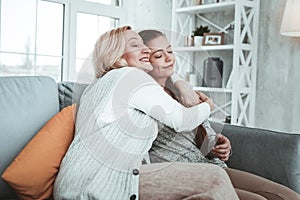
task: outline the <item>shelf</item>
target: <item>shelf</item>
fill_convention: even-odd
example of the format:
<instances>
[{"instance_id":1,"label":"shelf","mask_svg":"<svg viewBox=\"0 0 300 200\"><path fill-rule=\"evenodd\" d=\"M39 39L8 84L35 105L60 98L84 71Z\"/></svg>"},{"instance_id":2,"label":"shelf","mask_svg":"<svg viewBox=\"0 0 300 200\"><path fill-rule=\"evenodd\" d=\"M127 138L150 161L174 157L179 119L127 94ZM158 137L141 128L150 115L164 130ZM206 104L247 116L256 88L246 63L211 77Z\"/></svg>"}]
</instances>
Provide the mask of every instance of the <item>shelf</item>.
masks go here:
<instances>
[{"instance_id":1,"label":"shelf","mask_svg":"<svg viewBox=\"0 0 300 200\"><path fill-rule=\"evenodd\" d=\"M222 2L220 3L214 3L203 5L192 6L188 7L180 8L176 9L176 12L179 13L193 14L206 13L216 12L220 11L229 10L234 10L235 6L235 2Z\"/></svg>"},{"instance_id":2,"label":"shelf","mask_svg":"<svg viewBox=\"0 0 300 200\"><path fill-rule=\"evenodd\" d=\"M232 91L232 89L224 88L220 88L204 87L193 87L194 90L205 92L207 91L208 92L216 92L231 93Z\"/></svg>"},{"instance_id":3,"label":"shelf","mask_svg":"<svg viewBox=\"0 0 300 200\"><path fill-rule=\"evenodd\" d=\"M232 89L228 88L220 88L204 87L200 87L196 86L198 87L193 87L194 90L198 91L207 92L211 92L226 93L232 93L233 91ZM241 88L240 91L241 94L246 94L250 93L250 89L248 88Z\"/></svg>"},{"instance_id":4,"label":"shelf","mask_svg":"<svg viewBox=\"0 0 300 200\"><path fill-rule=\"evenodd\" d=\"M175 33L172 38L173 46L173 50L178 56L178 60L177 72L183 75L196 72L199 82L197 86L192 89L203 92L212 96L217 108L211 114L210 119L214 119L223 122L226 115L230 115L232 120L232 124L244 125L248 126L254 124L254 118L255 98L256 90L255 86L257 67L257 49L258 27L259 23L258 19L260 0L237 0L199 5L187 6L193 4L188 0L173 0L172 21L172 29ZM183 46L184 42L187 42L185 36L191 35L193 30L200 25L207 25L215 32L224 32L229 35L228 30L232 30L230 34L233 40L232 42L226 41L225 45ZM203 78L203 74L197 74L198 70L204 69L203 63L208 54L212 57L224 56L223 62L226 64L223 67L224 73L223 88L209 87L204 87L201 81ZM234 28L241 28L238 32Z\"/></svg>"},{"instance_id":5,"label":"shelf","mask_svg":"<svg viewBox=\"0 0 300 200\"><path fill-rule=\"evenodd\" d=\"M223 118L209 117L209 121L217 123L219 123L223 124L224 127L225 121L224 123L225 119Z\"/></svg>"},{"instance_id":6,"label":"shelf","mask_svg":"<svg viewBox=\"0 0 300 200\"><path fill-rule=\"evenodd\" d=\"M243 44L245 43L241 44L241 48L242 50L246 50L251 51L252 49L251 45L247 44Z\"/></svg>"},{"instance_id":7,"label":"shelf","mask_svg":"<svg viewBox=\"0 0 300 200\"><path fill-rule=\"evenodd\" d=\"M234 49L234 45L215 45L213 46L201 46L197 47L193 46L189 47L174 47L173 50L178 52L179 51L186 51L186 52L190 51L194 52L192 51L209 51L226 50L232 50Z\"/></svg>"}]
</instances>

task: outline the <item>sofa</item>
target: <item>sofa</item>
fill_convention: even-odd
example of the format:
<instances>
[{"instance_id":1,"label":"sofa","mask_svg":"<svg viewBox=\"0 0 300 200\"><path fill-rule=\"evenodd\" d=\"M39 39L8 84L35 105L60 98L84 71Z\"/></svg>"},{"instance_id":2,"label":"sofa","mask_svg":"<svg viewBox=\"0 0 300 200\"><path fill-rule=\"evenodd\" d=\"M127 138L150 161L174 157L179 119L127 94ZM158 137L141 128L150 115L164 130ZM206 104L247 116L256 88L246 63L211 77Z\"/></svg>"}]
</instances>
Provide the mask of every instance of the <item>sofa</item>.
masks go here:
<instances>
[{"instance_id":1,"label":"sofa","mask_svg":"<svg viewBox=\"0 0 300 200\"><path fill-rule=\"evenodd\" d=\"M21 77L0 77L0 175L5 170L24 147L49 119L65 107L74 103L79 103L80 96L87 85L73 82L64 82L56 83L51 77L43 76L25 76ZM229 167L246 171L259 175L287 186L300 194L300 135L273 131L269 130L217 123L212 122L213 128L218 132L222 133L230 139L234 152L227 163ZM0 179L0 199L17 199L16 194L6 182Z\"/></svg>"}]
</instances>

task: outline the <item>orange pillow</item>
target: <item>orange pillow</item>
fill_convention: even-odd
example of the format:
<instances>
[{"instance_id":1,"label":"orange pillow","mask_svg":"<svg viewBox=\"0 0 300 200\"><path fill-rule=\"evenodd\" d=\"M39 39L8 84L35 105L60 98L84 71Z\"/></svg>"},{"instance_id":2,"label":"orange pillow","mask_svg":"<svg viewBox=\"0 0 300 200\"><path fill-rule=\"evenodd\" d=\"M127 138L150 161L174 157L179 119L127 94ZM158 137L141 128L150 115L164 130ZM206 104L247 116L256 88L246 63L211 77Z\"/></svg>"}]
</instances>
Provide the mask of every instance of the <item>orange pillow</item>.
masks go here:
<instances>
[{"instance_id":1,"label":"orange pillow","mask_svg":"<svg viewBox=\"0 0 300 200\"><path fill-rule=\"evenodd\" d=\"M65 108L50 119L36 135L31 140L18 155L2 175L2 177L16 192L20 199L46 199L51 198L52 194L53 186L61 162L74 136L74 118L76 109L76 105L74 104Z\"/></svg>"}]
</instances>

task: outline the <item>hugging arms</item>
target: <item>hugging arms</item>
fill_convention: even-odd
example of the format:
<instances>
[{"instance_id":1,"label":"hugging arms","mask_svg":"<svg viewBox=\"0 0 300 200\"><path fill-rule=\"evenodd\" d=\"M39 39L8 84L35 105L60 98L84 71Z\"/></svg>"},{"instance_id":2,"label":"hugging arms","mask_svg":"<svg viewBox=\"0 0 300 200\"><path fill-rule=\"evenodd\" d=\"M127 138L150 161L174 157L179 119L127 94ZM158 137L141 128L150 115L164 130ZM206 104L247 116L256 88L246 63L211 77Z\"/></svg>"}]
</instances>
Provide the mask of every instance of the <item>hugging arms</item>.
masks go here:
<instances>
[{"instance_id":1,"label":"hugging arms","mask_svg":"<svg viewBox=\"0 0 300 200\"><path fill-rule=\"evenodd\" d=\"M101 35L95 45L93 55L96 79L90 84L81 96L80 103L76 118L75 131L75 136L61 164L54 186L54 199L166 199L227 199L233 200L238 199L228 176L222 168L203 163L188 163L168 162L142 165L142 160L150 149L158 133L158 121L178 131L189 131L194 129L208 117L210 112L210 107L208 103L204 103L188 108L183 106L166 94L158 83L146 73L154 69L149 61L151 51L144 44L140 36L129 27L125 26L107 32Z\"/></svg>"}]
</instances>

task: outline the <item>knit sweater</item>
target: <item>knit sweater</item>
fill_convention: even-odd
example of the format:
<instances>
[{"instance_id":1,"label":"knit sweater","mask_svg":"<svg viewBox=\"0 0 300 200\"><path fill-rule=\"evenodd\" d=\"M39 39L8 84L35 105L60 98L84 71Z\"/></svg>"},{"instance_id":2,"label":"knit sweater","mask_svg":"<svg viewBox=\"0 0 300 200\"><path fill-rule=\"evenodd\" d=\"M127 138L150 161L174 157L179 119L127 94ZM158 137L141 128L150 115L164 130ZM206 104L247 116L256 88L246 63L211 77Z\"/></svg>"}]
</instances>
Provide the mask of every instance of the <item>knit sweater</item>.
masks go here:
<instances>
[{"instance_id":1,"label":"knit sweater","mask_svg":"<svg viewBox=\"0 0 300 200\"><path fill-rule=\"evenodd\" d=\"M151 163L164 162L175 162L198 163L212 163L224 168L228 166L225 163L215 156L213 156L210 158L205 157L198 147L195 141L196 135L196 129L192 131L184 132L177 132L173 129L160 123L159 133L152 146L149 152L150 159Z\"/></svg>"},{"instance_id":2,"label":"knit sweater","mask_svg":"<svg viewBox=\"0 0 300 200\"><path fill-rule=\"evenodd\" d=\"M211 153L210 153L216 142L216 133L211 127L210 123L207 118L202 124L203 129L200 129L200 131L205 131L207 137L202 142L200 150L199 145L196 141L197 137L196 135L199 127L193 131L183 132L177 132L173 129L159 122L159 130L158 135L153 143L149 153L151 163L168 162L176 162L199 163L210 163L218 165L224 168L228 166L222 161ZM172 89L164 88L164 89L172 98L177 99L173 92L177 92L173 85L167 85Z\"/></svg>"},{"instance_id":3,"label":"knit sweater","mask_svg":"<svg viewBox=\"0 0 300 200\"><path fill-rule=\"evenodd\" d=\"M130 67L125 67L120 69L116 69L109 72L103 77L91 83L82 95L76 121L75 137L66 154L61 164L59 172L55 182L53 195L55 199L105 199L118 200L134 198L138 199L139 169L143 158L147 153L157 135L158 129L156 119L171 127L180 131L191 130L201 123L209 114L209 106L204 104L193 108L185 108L166 94L153 78L141 70ZM200 115L201 111L205 115Z\"/></svg>"}]
</instances>

